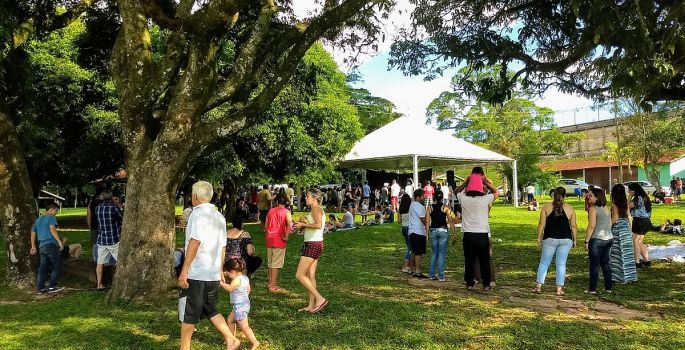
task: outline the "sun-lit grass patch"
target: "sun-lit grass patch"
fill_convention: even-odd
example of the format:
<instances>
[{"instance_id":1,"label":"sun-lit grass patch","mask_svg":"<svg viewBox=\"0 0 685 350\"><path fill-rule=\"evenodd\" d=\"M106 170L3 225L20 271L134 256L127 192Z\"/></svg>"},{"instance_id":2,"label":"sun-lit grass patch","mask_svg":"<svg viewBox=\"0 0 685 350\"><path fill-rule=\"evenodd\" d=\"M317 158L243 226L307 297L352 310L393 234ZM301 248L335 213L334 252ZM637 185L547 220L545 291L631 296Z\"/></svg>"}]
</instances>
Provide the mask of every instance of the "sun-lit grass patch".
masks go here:
<instances>
[{"instance_id":1,"label":"sun-lit grass patch","mask_svg":"<svg viewBox=\"0 0 685 350\"><path fill-rule=\"evenodd\" d=\"M685 348L685 324L680 320L685 312L684 265L657 261L652 268L639 270L639 282L631 285L617 285L612 295L589 296L584 294L588 281L586 252L580 247L573 249L568 262L567 300L580 303L580 311L554 305L553 287L546 284L541 295L528 293L534 281L540 251L535 242L538 213L497 204L492 211L494 261L498 286L492 294L468 292L462 287L463 261L461 243L449 246L447 261L448 288L422 288L409 283L409 277L401 272L404 244L398 224L375 226L328 234L317 277L320 291L332 302L319 316L295 312L307 302L305 291L294 278L302 238L294 235L289 242L285 265L280 275L280 285L289 291L281 295L267 292L265 270L259 270L253 278L251 324L264 349L678 349ZM88 290L72 292L43 300L36 300L29 294L0 287L0 349L175 349L178 345L178 327L175 293L170 291L168 304L160 308L120 303L107 303L103 294ZM652 316L641 320L603 319L592 316L593 308L608 303L648 313ZM195 336L194 349L220 349L222 340L208 322L202 322ZM655 206L653 222L658 223L685 214L684 206ZM88 230L62 230L69 241L83 243L85 259L90 255ZM246 225L257 247L257 254L265 258L264 238L257 225ZM649 244L663 244L680 237L650 233L645 240ZM572 200L578 212L579 233L583 237L587 219L580 201ZM229 311L227 294L222 293L220 307L223 312ZM546 279L554 281L553 265ZM176 242L182 245L183 239L180 229ZM535 302L552 307L542 311ZM0 255L0 265L4 266L5 253ZM425 271L429 262L426 256L423 262Z\"/></svg>"}]
</instances>

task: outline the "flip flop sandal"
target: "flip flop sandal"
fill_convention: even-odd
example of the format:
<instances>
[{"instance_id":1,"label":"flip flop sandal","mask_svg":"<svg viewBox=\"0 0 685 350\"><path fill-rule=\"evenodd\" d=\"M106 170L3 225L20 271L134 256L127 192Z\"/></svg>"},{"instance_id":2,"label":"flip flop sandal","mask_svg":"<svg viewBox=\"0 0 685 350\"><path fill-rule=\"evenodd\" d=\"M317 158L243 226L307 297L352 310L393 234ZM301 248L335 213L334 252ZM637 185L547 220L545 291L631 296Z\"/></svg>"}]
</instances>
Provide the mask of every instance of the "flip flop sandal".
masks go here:
<instances>
[{"instance_id":1,"label":"flip flop sandal","mask_svg":"<svg viewBox=\"0 0 685 350\"><path fill-rule=\"evenodd\" d=\"M309 312L315 314L317 313L324 309L329 303L328 299L327 301L326 299L322 304L313 310Z\"/></svg>"}]
</instances>

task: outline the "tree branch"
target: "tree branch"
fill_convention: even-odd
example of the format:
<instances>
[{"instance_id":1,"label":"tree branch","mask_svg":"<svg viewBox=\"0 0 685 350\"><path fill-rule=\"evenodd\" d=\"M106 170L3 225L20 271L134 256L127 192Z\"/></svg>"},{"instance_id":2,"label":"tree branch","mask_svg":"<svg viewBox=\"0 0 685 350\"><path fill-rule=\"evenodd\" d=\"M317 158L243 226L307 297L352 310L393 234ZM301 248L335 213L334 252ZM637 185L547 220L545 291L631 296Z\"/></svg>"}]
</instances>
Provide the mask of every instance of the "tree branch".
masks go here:
<instances>
[{"instance_id":1,"label":"tree branch","mask_svg":"<svg viewBox=\"0 0 685 350\"><path fill-rule=\"evenodd\" d=\"M94 0L81 0L81 1L63 13L47 19L46 31L52 31L63 28L67 26L81 16L94 2ZM34 34L36 30L36 24L37 20L32 16L23 22L13 31L12 40L12 49L15 49L24 44L28 40L30 36ZM4 57L0 57L0 59L4 59Z\"/></svg>"},{"instance_id":2,"label":"tree branch","mask_svg":"<svg viewBox=\"0 0 685 350\"><path fill-rule=\"evenodd\" d=\"M151 95L148 90L151 83L155 82L156 69L152 60L151 40L144 9L141 3L135 0L119 0L119 11L123 22L112 53L112 77L115 82L120 99L127 102L119 106L119 112L123 129L123 138L130 159L138 156L138 151L130 147L135 146L140 146L144 149L147 142L145 138L150 139L146 133L154 130L155 120L151 117L156 97Z\"/></svg>"},{"instance_id":3,"label":"tree branch","mask_svg":"<svg viewBox=\"0 0 685 350\"><path fill-rule=\"evenodd\" d=\"M293 75L301 59L313 44L330 29L339 27L338 25L344 23L366 6L375 4L376 0L349 0L323 13L308 24L301 24L296 26L302 30L302 34L293 40L289 46L284 44L284 48L290 48L281 64L273 69L276 73L264 87L258 95L246 103L234 104L224 118L217 118L211 122L205 123L201 126L202 130L201 134L211 137L221 137L226 131L223 120L239 121L258 116L268 109L271 103L277 96Z\"/></svg>"},{"instance_id":4,"label":"tree branch","mask_svg":"<svg viewBox=\"0 0 685 350\"><path fill-rule=\"evenodd\" d=\"M205 110L205 112L215 108L230 100L234 93L242 87L254 74L256 60L260 58L258 50L269 30L271 18L278 10L277 6L273 0L263 0L264 4L250 37L242 47L236 58L232 72L230 76L219 84L216 95L210 100Z\"/></svg>"},{"instance_id":5,"label":"tree branch","mask_svg":"<svg viewBox=\"0 0 685 350\"><path fill-rule=\"evenodd\" d=\"M213 0L190 16L190 21L194 27L193 34L204 37L209 40L218 33L222 33L221 28L232 27L238 19L239 12L247 9L253 2L249 0Z\"/></svg>"},{"instance_id":6,"label":"tree branch","mask_svg":"<svg viewBox=\"0 0 685 350\"><path fill-rule=\"evenodd\" d=\"M141 5L142 4L146 14L157 24L161 27L167 29L175 31L179 30L182 28L189 30L192 28L188 28L191 23L184 23L183 19L179 17L172 17L164 11L157 0L141 0Z\"/></svg>"}]
</instances>

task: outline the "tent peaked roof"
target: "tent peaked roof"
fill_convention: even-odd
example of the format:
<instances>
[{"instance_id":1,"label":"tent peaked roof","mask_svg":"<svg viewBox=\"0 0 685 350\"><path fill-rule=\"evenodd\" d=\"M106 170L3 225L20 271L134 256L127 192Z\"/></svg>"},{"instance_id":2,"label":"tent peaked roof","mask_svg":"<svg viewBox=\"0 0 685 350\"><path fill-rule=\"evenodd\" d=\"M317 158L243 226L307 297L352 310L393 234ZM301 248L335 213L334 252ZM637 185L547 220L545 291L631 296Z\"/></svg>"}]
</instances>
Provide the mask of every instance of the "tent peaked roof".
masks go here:
<instances>
[{"instance_id":1,"label":"tent peaked roof","mask_svg":"<svg viewBox=\"0 0 685 350\"><path fill-rule=\"evenodd\" d=\"M457 138L445 132L437 130L416 119L408 117L401 117L362 138L345 157L340 166L351 168L382 169L401 169L412 168L414 155L420 158L420 167L449 166L460 164L493 163L510 162L514 160L507 157Z\"/></svg>"}]
</instances>

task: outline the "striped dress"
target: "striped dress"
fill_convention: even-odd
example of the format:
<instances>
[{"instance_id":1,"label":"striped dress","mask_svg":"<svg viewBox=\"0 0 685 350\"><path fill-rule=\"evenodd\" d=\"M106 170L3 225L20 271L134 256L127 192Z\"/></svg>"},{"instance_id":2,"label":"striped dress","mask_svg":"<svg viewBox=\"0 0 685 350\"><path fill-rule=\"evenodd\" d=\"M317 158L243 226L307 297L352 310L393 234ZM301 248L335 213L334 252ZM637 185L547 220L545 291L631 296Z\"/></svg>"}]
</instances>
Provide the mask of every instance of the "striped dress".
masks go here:
<instances>
[{"instance_id":1,"label":"striped dress","mask_svg":"<svg viewBox=\"0 0 685 350\"><path fill-rule=\"evenodd\" d=\"M634 251L633 247L632 234L629 222L627 218L619 218L616 223L612 226L613 242L611 250L611 260L612 280L617 283L625 284L637 281L637 272L635 264Z\"/></svg>"}]
</instances>

